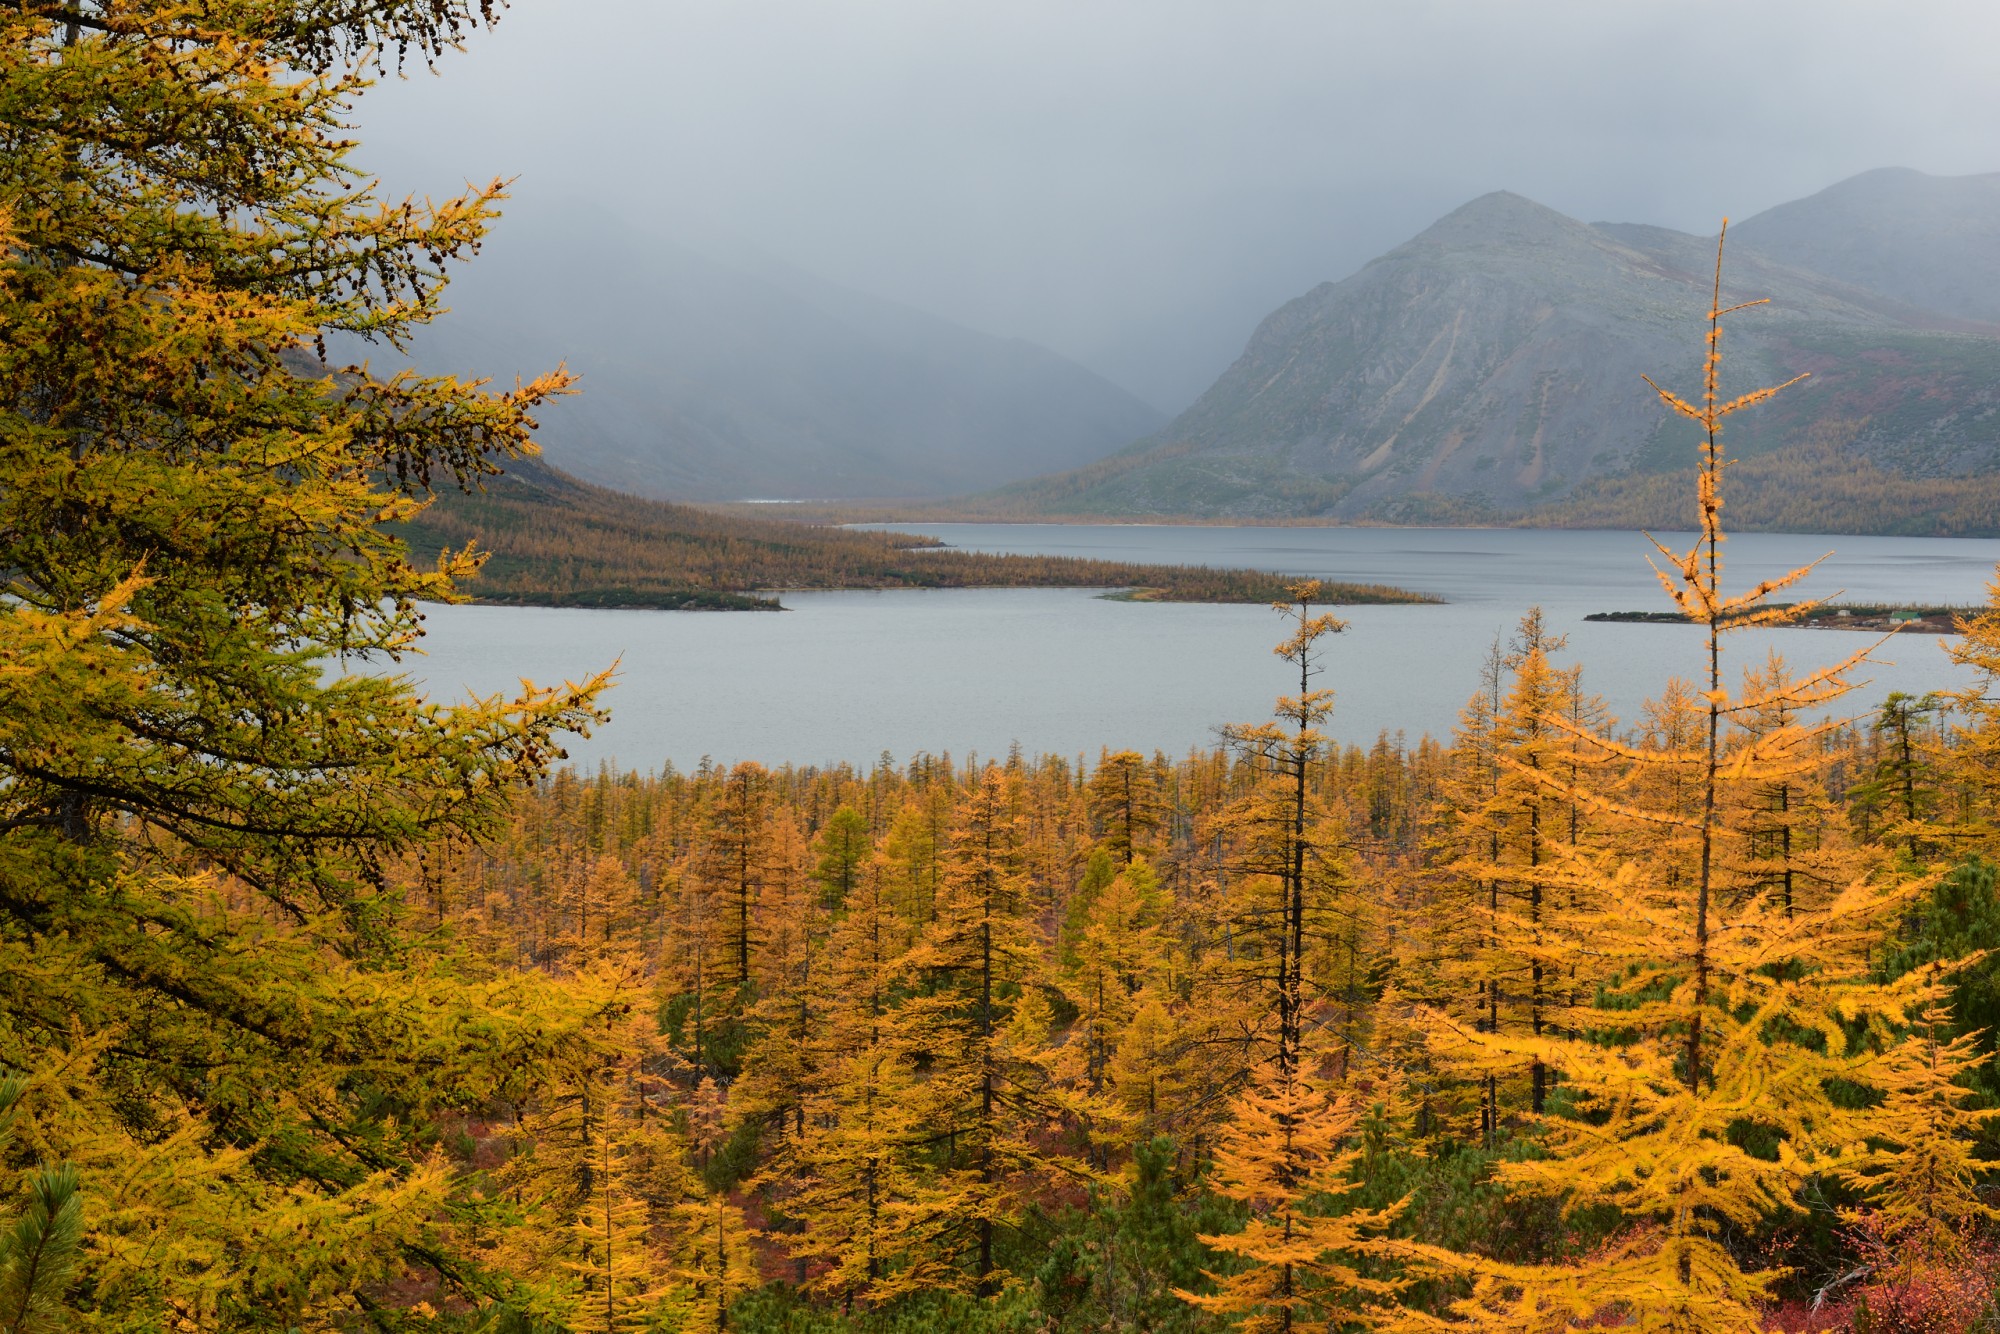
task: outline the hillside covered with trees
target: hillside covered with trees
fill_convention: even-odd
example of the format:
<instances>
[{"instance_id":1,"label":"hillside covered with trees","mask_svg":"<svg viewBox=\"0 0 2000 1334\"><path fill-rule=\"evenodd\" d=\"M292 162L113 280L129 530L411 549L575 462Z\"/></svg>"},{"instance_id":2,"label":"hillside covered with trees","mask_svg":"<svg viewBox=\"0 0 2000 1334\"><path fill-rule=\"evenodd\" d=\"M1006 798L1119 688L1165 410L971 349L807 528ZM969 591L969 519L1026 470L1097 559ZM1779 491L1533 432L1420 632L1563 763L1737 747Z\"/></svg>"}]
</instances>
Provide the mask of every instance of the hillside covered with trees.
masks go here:
<instances>
[{"instance_id":1,"label":"hillside covered with trees","mask_svg":"<svg viewBox=\"0 0 2000 1334\"><path fill-rule=\"evenodd\" d=\"M290 360L329 330L398 338L437 312L442 264L475 248L499 186L437 204L379 206L346 168L346 108L383 61L434 59L493 17L471 0L337 7L22 2L0 23L0 707L0 1330L876 1334L916 1331L1982 1330L1996 1322L2000 981L2000 584L1954 648L1979 681L1955 697L1842 700L1865 655L1809 675L1727 654L1729 629L1785 621L1799 573L1735 594L1722 583L1723 421L1775 393L1719 398L1720 310L1700 393L1659 393L1698 444L1696 542L1658 555L1669 595L1706 641L1636 719L1608 719L1591 676L1534 612L1467 673L1468 703L1452 738L1331 745L1325 589L1303 582L1275 608L1274 712L1190 756L887 758L869 769L732 765L642 775L562 769L562 740L602 721L604 677L444 707L365 667L405 651L479 560L458 546L419 566L396 534L436 486L474 484L528 455L532 416L561 373L500 392L447 377L299 376Z\"/></svg>"},{"instance_id":2,"label":"hillside covered with trees","mask_svg":"<svg viewBox=\"0 0 2000 1334\"><path fill-rule=\"evenodd\" d=\"M400 528L414 556L428 561L447 550L476 547L487 559L463 587L476 601L514 604L754 610L779 608L779 590L989 587L1074 587L1122 590L1149 601L1268 602L1285 596L1284 578L1267 572L1195 566L1158 566L1054 556L994 555L950 549L932 538L831 526L643 499L583 483L525 457L471 492L448 488ZM1345 604L1429 601L1425 596L1380 584L1329 584L1328 599Z\"/></svg>"}]
</instances>

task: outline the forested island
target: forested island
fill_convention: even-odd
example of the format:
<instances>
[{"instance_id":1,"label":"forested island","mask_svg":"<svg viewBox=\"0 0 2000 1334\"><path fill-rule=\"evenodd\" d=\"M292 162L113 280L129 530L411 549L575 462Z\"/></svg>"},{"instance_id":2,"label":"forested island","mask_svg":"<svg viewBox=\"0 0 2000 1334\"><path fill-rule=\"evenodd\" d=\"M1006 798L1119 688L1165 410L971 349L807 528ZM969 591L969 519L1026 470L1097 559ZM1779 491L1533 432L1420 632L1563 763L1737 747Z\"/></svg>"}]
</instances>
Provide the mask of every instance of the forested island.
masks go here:
<instances>
[{"instance_id":1,"label":"forested island","mask_svg":"<svg viewBox=\"0 0 2000 1334\"><path fill-rule=\"evenodd\" d=\"M994 555L953 550L930 537L838 527L643 499L580 482L530 459L522 459L472 492L448 490L404 525L410 548L419 559L434 559L441 551L475 545L488 559L464 588L476 601L500 604L724 610L778 610L778 590L1012 587L1102 588L1141 601L1274 602L1287 596L1284 577L1255 570L1151 565L1056 556ZM1344 604L1436 602L1435 598L1383 584L1328 583L1327 600Z\"/></svg>"},{"instance_id":2,"label":"forested island","mask_svg":"<svg viewBox=\"0 0 2000 1334\"><path fill-rule=\"evenodd\" d=\"M1874 605L1825 602L1801 605L1777 603L1772 606L1789 614L1775 624L1786 627L1853 630L1877 633L1957 634L1964 623L1979 616L1981 607L1916 604ZM1596 622L1654 624L1698 624L1698 619L1685 612L1647 611L1618 611L1586 614L1584 620Z\"/></svg>"},{"instance_id":3,"label":"forested island","mask_svg":"<svg viewBox=\"0 0 2000 1334\"><path fill-rule=\"evenodd\" d=\"M1467 675L1468 701L1451 738L1331 743L1330 589L1296 582L1273 608L1272 711L1189 756L885 757L872 767L727 764L643 774L565 768L564 742L605 722L607 675L443 706L366 667L418 643L424 603L460 599L480 560L457 542L416 556L405 539L435 491L490 482L532 454L533 413L568 384L560 370L502 391L447 376L298 373L295 355L333 331L401 338L438 312L445 265L476 250L502 190L381 208L349 169L348 105L385 66L439 58L493 18L472 0L342 6L42 4L0 9L0 101L15 151L0 155L0 1064L0 1329L377 1331L495 1334L1380 1330L1982 1330L1997 1315L2000 983L2000 596L1949 647L1976 684L1823 722L1866 654L1809 674L1727 653L1731 630L1786 622L1792 575L1737 592L1720 582L1725 421L1782 389L1719 392L1723 309L1709 308L1706 374L1656 405L1698 442L1693 543L1661 555L1670 599L1704 639L1628 727L1609 726L1590 671L1533 611ZM930 557L851 534L883 571ZM735 528L713 530L717 571L747 568Z\"/></svg>"}]
</instances>

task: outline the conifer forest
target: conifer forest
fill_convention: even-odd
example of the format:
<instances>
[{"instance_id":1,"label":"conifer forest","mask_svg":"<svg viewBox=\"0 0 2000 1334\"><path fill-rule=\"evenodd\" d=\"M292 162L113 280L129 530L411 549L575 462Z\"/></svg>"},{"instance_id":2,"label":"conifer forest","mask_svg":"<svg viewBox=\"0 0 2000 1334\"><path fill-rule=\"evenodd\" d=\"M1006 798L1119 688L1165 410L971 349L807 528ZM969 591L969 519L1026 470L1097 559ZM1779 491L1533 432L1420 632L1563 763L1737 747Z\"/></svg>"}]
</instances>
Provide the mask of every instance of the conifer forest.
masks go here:
<instances>
[{"instance_id":1,"label":"conifer forest","mask_svg":"<svg viewBox=\"0 0 2000 1334\"><path fill-rule=\"evenodd\" d=\"M1944 1331L2000 1328L2000 1070L2000 690L2000 582L1949 647L1978 683L1954 696L1850 694L1875 639L1823 671L1733 651L1733 632L1810 613L1806 571L1746 588L1729 579L1726 420L1786 388L1736 390L1719 267L1702 378L1658 385L1659 408L1700 444L1695 542L1654 554L1668 607L1704 629L1700 656L1664 665L1642 717L1610 718L1589 664L1533 611L1464 674L1465 708L1451 735L1343 747L1326 736L1347 657L1368 652L1316 582L1292 583L1272 607L1271 714L1224 723L1217 746L1179 754L927 754L858 767L705 763L691 771L569 767L561 746L616 707L605 677L446 706L377 671L421 635L421 605L467 597L481 556L463 544L414 560L403 534L435 492L475 487L531 454L536 411L570 387L564 369L515 386L330 365L328 334L398 343L440 310L445 264L472 254L504 195L500 182L445 201L382 200L349 163L343 117L371 80L439 58L495 16L485 1L24 0L0 9L0 1278L0 1330L914 1333L918 1331Z\"/></svg>"}]
</instances>

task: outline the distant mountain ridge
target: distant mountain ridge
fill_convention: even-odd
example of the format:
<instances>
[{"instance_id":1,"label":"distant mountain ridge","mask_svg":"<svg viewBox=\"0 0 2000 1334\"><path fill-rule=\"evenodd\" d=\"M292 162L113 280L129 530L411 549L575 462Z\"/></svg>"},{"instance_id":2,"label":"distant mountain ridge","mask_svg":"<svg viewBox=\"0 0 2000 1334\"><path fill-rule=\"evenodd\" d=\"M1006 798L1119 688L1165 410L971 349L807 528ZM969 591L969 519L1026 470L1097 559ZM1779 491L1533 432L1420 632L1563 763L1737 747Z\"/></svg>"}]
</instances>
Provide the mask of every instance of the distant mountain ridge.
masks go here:
<instances>
[{"instance_id":1,"label":"distant mountain ridge","mask_svg":"<svg viewBox=\"0 0 2000 1334\"><path fill-rule=\"evenodd\" d=\"M1613 479L1670 471L1692 462L1693 435L1666 416L1640 374L1686 391L1697 386L1715 240L1639 224L1586 224L1504 191L1475 199L1343 281L1318 286L1267 317L1235 364L1184 415L1114 458L988 496L1005 513L1491 521L1530 516ZM1834 423L1849 424L1839 458L1895 478L1942 479L2000 472L2000 324L2000 248L1983 249L2000 212L2000 176L1949 179L1876 172L1731 227L1724 300L1772 302L1733 318L1726 336L1725 390L1732 393L1808 371L1815 378L1739 421L1731 448L1761 455L1824 440ZM1904 228L1927 239L1906 254L1880 255ZM1874 228L1857 240L1856 217Z\"/></svg>"},{"instance_id":2,"label":"distant mountain ridge","mask_svg":"<svg viewBox=\"0 0 2000 1334\"><path fill-rule=\"evenodd\" d=\"M1802 268L1930 310L1971 320L2000 324L2000 173L1940 178L1904 168L1883 168L1854 176L1812 196L1775 207L1731 227L1735 244L1795 267Z\"/></svg>"},{"instance_id":3,"label":"distant mountain ridge","mask_svg":"<svg viewBox=\"0 0 2000 1334\"><path fill-rule=\"evenodd\" d=\"M1093 461L1158 427L1163 414L1100 377L1038 345L982 334L902 306L786 271L752 272L637 235L600 210L511 211L497 224L481 258L455 277L447 296L453 310L419 337L413 360L427 370L505 377L539 372L562 361L581 375L580 392L545 408L538 437L552 463L592 482L650 497L695 500L943 495L992 486Z\"/></svg>"}]
</instances>

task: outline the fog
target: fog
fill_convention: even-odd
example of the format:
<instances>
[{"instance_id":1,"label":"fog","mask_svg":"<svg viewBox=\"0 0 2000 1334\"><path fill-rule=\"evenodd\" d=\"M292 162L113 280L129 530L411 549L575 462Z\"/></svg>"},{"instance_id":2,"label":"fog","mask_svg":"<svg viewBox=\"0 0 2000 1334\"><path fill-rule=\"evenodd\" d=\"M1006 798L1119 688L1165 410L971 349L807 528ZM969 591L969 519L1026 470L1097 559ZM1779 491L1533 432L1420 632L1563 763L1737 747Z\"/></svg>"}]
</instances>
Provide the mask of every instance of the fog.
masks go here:
<instances>
[{"instance_id":1,"label":"fog","mask_svg":"<svg viewBox=\"0 0 2000 1334\"><path fill-rule=\"evenodd\" d=\"M478 34L431 73L386 78L357 108L358 162L397 192L448 194L468 179L511 176L524 203L573 195L598 202L640 228L733 262L778 262L996 334L1044 343L1171 412L1187 405L1235 356L1258 318L1319 282L1342 277L1475 194L1508 188L1584 220L1645 221L1700 232L1881 165L1954 175L2000 169L1992 128L2000 119L2000 7L1983 0L1893 6L1874 0L1422 2L1418 0L1009 0L977 6L928 0L593 0L514 0L496 30Z\"/></svg>"}]
</instances>

